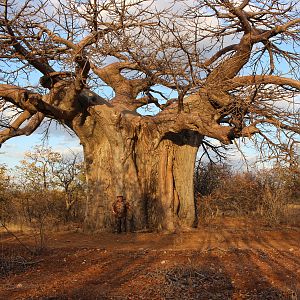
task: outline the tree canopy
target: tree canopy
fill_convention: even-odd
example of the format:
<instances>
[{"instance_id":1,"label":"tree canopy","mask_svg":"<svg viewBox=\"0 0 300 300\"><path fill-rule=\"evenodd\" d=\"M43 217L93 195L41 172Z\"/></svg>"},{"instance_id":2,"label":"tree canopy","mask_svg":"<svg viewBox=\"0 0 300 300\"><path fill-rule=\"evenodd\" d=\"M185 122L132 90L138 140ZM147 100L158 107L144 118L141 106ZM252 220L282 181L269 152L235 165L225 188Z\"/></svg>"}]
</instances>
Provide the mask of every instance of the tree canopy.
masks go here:
<instances>
[{"instance_id":1,"label":"tree canopy","mask_svg":"<svg viewBox=\"0 0 300 300\"><path fill-rule=\"evenodd\" d=\"M177 133L188 129L228 144L235 138L256 135L259 141L286 151L299 136L299 61L300 25L298 1L267 0L251 1L173 1L123 0L89 0L29 1L0 0L0 70L1 74L0 95L2 116L0 138L1 143L12 137L33 132L45 118L52 118L74 129L74 120L81 122L86 116L101 113L101 106L118 106L136 119L139 115L136 109L151 104L157 106L157 114L145 117L158 131L156 144L169 132ZM113 91L109 97L105 86L109 86Z\"/></svg>"}]
</instances>

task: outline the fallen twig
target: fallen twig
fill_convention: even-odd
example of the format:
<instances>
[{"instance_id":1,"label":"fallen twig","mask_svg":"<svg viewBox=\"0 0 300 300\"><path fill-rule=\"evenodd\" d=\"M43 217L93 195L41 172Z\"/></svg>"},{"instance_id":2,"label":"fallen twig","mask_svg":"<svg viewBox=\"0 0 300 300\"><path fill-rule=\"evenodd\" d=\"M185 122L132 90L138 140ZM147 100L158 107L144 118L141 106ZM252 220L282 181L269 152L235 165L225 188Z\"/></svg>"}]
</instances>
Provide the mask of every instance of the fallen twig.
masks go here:
<instances>
[{"instance_id":1,"label":"fallen twig","mask_svg":"<svg viewBox=\"0 0 300 300\"><path fill-rule=\"evenodd\" d=\"M12 231L11 232L5 224L1 223L1 225L6 231L8 233L14 237L23 248L24 248L32 254L36 254L34 253L36 252L31 249L19 239L17 235L15 235Z\"/></svg>"}]
</instances>

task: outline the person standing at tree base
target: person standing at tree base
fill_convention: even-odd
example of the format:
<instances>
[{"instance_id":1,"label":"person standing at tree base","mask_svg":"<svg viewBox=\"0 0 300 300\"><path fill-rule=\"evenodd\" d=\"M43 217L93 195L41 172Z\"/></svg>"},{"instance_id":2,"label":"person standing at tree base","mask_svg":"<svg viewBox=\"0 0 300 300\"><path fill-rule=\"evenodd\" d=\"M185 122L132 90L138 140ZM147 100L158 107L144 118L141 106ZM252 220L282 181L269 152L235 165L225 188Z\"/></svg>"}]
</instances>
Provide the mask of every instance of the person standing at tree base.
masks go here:
<instances>
[{"instance_id":1,"label":"person standing at tree base","mask_svg":"<svg viewBox=\"0 0 300 300\"><path fill-rule=\"evenodd\" d=\"M126 200L123 196L119 195L116 200L113 204L112 209L114 216L115 220L114 232L121 233L123 230L123 232L127 232L127 217L128 203L127 205Z\"/></svg>"}]
</instances>

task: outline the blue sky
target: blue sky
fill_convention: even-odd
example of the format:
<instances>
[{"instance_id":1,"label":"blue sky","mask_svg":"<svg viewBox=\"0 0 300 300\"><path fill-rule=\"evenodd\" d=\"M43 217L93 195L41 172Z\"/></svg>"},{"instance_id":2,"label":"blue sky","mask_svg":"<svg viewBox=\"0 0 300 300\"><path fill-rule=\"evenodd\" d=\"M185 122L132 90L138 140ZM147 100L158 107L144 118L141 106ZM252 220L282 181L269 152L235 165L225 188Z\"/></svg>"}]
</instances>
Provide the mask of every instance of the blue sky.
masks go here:
<instances>
[{"instance_id":1,"label":"blue sky","mask_svg":"<svg viewBox=\"0 0 300 300\"><path fill-rule=\"evenodd\" d=\"M33 146L44 144L53 148L53 150L57 151L61 153L67 153L70 149L74 152L82 152L82 147L79 142L79 139L74 135L72 136L62 128L56 128L56 126L51 126L50 133L47 139L43 139L43 134L41 129L39 129L33 134L29 136L22 136L13 138L5 142L0 149L0 164L5 164L9 167L14 167L21 160L22 160L26 151L30 151L35 147Z\"/></svg>"}]
</instances>

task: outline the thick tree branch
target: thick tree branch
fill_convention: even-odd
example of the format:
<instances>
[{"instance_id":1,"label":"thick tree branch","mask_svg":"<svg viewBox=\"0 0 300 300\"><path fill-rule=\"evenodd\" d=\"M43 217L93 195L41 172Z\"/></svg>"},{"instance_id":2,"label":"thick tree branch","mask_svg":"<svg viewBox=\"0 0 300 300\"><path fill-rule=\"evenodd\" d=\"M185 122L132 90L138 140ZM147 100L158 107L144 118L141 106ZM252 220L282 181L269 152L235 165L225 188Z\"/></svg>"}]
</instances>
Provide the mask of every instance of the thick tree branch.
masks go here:
<instances>
[{"instance_id":1,"label":"thick tree branch","mask_svg":"<svg viewBox=\"0 0 300 300\"><path fill-rule=\"evenodd\" d=\"M239 7L235 7L230 1L224 0L224 4L229 10L229 12L238 17L238 18L243 29L245 33L250 33L251 31L251 25L247 17L247 15L243 10L243 8L247 5L249 1L244 1Z\"/></svg>"},{"instance_id":2,"label":"thick tree branch","mask_svg":"<svg viewBox=\"0 0 300 300\"><path fill-rule=\"evenodd\" d=\"M139 93L148 89L151 85L151 81L149 78L141 79L134 79L130 80L125 78L120 72L125 69L134 70L139 70L139 67L137 63L125 62L116 62L118 63L113 63L103 68L99 68L92 64L91 63L91 67L95 74L100 78L106 83L113 88L116 94L114 101L117 102L121 101L130 105L137 100L135 99Z\"/></svg>"},{"instance_id":3,"label":"thick tree branch","mask_svg":"<svg viewBox=\"0 0 300 300\"><path fill-rule=\"evenodd\" d=\"M203 65L206 67L210 66L214 62L225 54L231 51L237 50L239 45L237 44L232 44L234 45L230 45L220 50L211 57L204 62Z\"/></svg>"},{"instance_id":4,"label":"thick tree branch","mask_svg":"<svg viewBox=\"0 0 300 300\"><path fill-rule=\"evenodd\" d=\"M54 69L49 65L48 61L44 58L38 58L30 52L25 49L21 44L21 42L17 39L8 19L5 23L8 32L11 39L11 44L18 54L26 60L27 60L30 65L31 65L39 71L44 74L51 73L49 72L54 72Z\"/></svg>"},{"instance_id":5,"label":"thick tree branch","mask_svg":"<svg viewBox=\"0 0 300 300\"><path fill-rule=\"evenodd\" d=\"M8 85L0 85L0 97L22 109L31 113L32 115L38 112L40 112L47 116L51 118L55 118L61 120L68 120L74 117L75 112L74 107L71 111L63 109L58 106L54 104L57 99L56 93L60 91L59 90L55 92L53 91L48 94L43 96L39 94L31 92L28 90L16 86ZM74 100L71 95L72 101ZM58 99L62 101L64 99ZM70 95L67 95L68 98Z\"/></svg>"},{"instance_id":6,"label":"thick tree branch","mask_svg":"<svg viewBox=\"0 0 300 300\"><path fill-rule=\"evenodd\" d=\"M241 9L243 9L249 4L250 0L244 0L239 7L239 9L243 10Z\"/></svg>"},{"instance_id":7,"label":"thick tree branch","mask_svg":"<svg viewBox=\"0 0 300 300\"><path fill-rule=\"evenodd\" d=\"M157 99L150 94L149 94L145 96L140 98L134 99L131 104L132 111L133 110L135 110L143 106L150 104L155 104L158 108L162 109L162 105L160 104L159 103L158 99Z\"/></svg>"},{"instance_id":8,"label":"thick tree branch","mask_svg":"<svg viewBox=\"0 0 300 300\"><path fill-rule=\"evenodd\" d=\"M18 123L25 124L30 116L41 112L47 117L62 120L85 139L86 135L96 135L96 124L104 131L120 122L127 125L121 128L134 128L137 123L156 126L161 138L170 132L180 133L185 130L195 131L201 135L214 138L229 144L235 137L250 136L258 132L256 121L275 122L259 111L264 109L274 113L281 123L278 128L295 132L297 112L293 117L278 113L275 102L285 96L283 91L291 86L290 95L294 96L296 90L300 91L299 81L295 80L299 66L297 48L292 49L299 41L299 25L298 8L290 4L272 5L277 1L219 1L178 1L179 8L183 2L185 9L175 11L172 6L160 11L150 4L145 6L146 0L130 3L126 1L105 3L93 1L84 2L79 8L72 4L58 2L57 14L49 15L29 6L22 12L17 5L9 7L6 1L4 17L0 17L1 61L5 66L1 67L3 82L15 82L21 72L29 77L34 74L33 67L43 73L41 84L50 91L43 96L24 89L8 85L0 85L0 98L26 111L13 126L16 130ZM264 53L269 54L271 71L274 75L282 57L288 62L291 79L270 75L242 76L238 74L257 74L259 63L264 64ZM91 92L88 83L95 89L104 83L115 91L115 97L109 102ZM150 103L154 104L161 110L154 118L128 112ZM275 47L279 41L294 54L287 53ZM251 101L247 95L252 94L255 87L258 91ZM155 89L162 90L157 100L154 96ZM158 99L164 99L167 104L160 105ZM263 43L264 47L254 47L255 43ZM171 99L175 90L177 99ZM6 66L14 66L11 72ZM53 72L54 67L62 71ZM96 75L89 78L91 71ZM146 96L139 99L141 92ZM114 63L109 62L112 56Z\"/></svg>"},{"instance_id":9,"label":"thick tree branch","mask_svg":"<svg viewBox=\"0 0 300 300\"><path fill-rule=\"evenodd\" d=\"M266 41L272 37L285 32L291 27L300 23L300 18L298 18L293 20L292 20L282 25L275 26L275 27L269 30L259 30L257 29L253 32L255 33L252 37L251 39L253 43L257 43L259 42Z\"/></svg>"},{"instance_id":10,"label":"thick tree branch","mask_svg":"<svg viewBox=\"0 0 300 300\"><path fill-rule=\"evenodd\" d=\"M42 98L42 96L38 94L34 93L31 92L23 88L18 87L12 85L0 84L0 97L4 99L9 102L13 103L15 105L19 108L26 110L33 114L37 112L37 109L30 103L29 98L33 97L37 97Z\"/></svg>"},{"instance_id":11,"label":"thick tree branch","mask_svg":"<svg viewBox=\"0 0 300 300\"><path fill-rule=\"evenodd\" d=\"M40 125L44 118L44 114L43 114L39 112L33 115L29 112L27 111L23 111L16 119L16 120L11 123L9 128L3 129L5 130L0 131L0 146L7 140L13 137L19 136L22 135L29 135L35 131ZM22 124L28 120L28 122L25 126L21 128Z\"/></svg>"},{"instance_id":12,"label":"thick tree branch","mask_svg":"<svg viewBox=\"0 0 300 300\"><path fill-rule=\"evenodd\" d=\"M230 57L221 62L208 76L206 82L207 86L213 85L217 87L222 85L224 81L235 77L238 73L249 60L253 44L251 40L251 34L245 34L242 38L239 44L235 46L237 49L235 53Z\"/></svg>"},{"instance_id":13,"label":"thick tree branch","mask_svg":"<svg viewBox=\"0 0 300 300\"><path fill-rule=\"evenodd\" d=\"M280 86L289 86L294 88L300 91L300 81L294 79L271 75L252 75L254 76L249 75L251 76L246 76L236 77L232 79L227 81L225 84L227 86L227 90L234 89L239 87L253 85L268 84L272 84Z\"/></svg>"}]
</instances>

